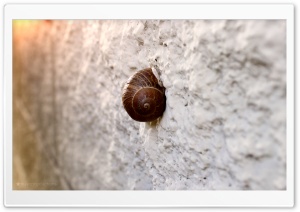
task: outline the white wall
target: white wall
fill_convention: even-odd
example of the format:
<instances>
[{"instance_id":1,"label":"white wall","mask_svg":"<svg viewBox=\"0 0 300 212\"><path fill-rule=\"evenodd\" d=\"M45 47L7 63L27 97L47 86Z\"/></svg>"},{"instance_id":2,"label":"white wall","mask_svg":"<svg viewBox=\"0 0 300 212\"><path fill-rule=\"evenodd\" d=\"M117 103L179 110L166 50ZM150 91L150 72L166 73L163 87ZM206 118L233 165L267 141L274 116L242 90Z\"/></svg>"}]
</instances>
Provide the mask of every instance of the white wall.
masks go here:
<instances>
[{"instance_id":1,"label":"white wall","mask_svg":"<svg viewBox=\"0 0 300 212\"><path fill-rule=\"evenodd\" d=\"M286 189L286 64L285 21L246 20L235 21L53 21L48 28L41 28L37 37L24 43L28 50L22 55L27 72L21 82L27 87L26 94L31 99L26 104L42 138L39 143L41 151L47 155L66 189L146 189L160 190L179 189ZM131 119L123 108L121 98L123 85L128 78L138 70L155 66L162 70L161 79L166 89L167 105L162 118L154 123L140 123Z\"/></svg>"}]
</instances>

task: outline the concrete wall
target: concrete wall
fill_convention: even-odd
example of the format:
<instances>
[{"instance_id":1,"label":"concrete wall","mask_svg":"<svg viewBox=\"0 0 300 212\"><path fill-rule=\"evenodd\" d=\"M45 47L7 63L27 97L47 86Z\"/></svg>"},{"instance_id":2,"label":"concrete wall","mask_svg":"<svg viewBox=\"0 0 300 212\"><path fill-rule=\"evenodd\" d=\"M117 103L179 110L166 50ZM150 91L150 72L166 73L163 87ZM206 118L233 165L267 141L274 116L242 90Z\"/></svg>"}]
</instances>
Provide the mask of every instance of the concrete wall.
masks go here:
<instances>
[{"instance_id":1,"label":"concrete wall","mask_svg":"<svg viewBox=\"0 0 300 212\"><path fill-rule=\"evenodd\" d=\"M20 111L25 110L31 131L37 134L37 152L50 163L48 171L54 173L61 185L61 189L107 189L130 190L134 189L153 190L197 189L201 190L222 189L286 189L286 41L285 21L244 20L238 21L201 21L118 20L114 21L53 21L38 23L33 37L20 35L15 50L15 57L22 61L20 70L14 70L14 77L20 76L18 82L14 80L14 85L20 93L14 95L14 108L18 103ZM123 85L130 76L140 69L157 66L162 71L160 77L166 89L167 105L162 118L155 122L141 123L132 120L123 108L121 98Z\"/></svg>"}]
</instances>

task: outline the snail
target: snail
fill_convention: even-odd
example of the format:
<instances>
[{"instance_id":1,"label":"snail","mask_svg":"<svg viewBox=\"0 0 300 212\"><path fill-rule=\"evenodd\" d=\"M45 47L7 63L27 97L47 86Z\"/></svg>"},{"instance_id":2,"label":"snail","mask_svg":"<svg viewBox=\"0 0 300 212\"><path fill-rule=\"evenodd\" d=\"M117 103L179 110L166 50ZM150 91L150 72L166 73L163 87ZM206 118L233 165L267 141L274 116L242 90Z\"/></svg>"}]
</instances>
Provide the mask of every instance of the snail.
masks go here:
<instances>
[{"instance_id":1,"label":"snail","mask_svg":"<svg viewBox=\"0 0 300 212\"><path fill-rule=\"evenodd\" d=\"M123 105L125 109L131 118L137 121L142 122L148 122L153 121L162 116L166 106L165 88L159 85L159 83L157 79L153 73L151 68L147 68L137 72L127 80L126 84L123 89L122 99Z\"/></svg>"}]
</instances>

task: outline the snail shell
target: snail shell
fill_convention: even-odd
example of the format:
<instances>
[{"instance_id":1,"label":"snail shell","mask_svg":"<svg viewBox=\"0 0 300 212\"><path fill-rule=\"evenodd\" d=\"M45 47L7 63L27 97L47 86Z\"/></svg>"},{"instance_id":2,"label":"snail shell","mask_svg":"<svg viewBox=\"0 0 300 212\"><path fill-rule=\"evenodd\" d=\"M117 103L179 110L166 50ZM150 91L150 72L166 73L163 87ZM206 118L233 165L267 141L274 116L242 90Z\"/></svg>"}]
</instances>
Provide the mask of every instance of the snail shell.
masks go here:
<instances>
[{"instance_id":1,"label":"snail shell","mask_svg":"<svg viewBox=\"0 0 300 212\"><path fill-rule=\"evenodd\" d=\"M165 109L166 105L165 88L160 86L157 79L153 73L151 68L147 68L140 71L136 73L128 79L126 84L123 89L122 99L123 105L125 109L131 118L137 121L144 122L148 122L153 121L162 115Z\"/></svg>"}]
</instances>

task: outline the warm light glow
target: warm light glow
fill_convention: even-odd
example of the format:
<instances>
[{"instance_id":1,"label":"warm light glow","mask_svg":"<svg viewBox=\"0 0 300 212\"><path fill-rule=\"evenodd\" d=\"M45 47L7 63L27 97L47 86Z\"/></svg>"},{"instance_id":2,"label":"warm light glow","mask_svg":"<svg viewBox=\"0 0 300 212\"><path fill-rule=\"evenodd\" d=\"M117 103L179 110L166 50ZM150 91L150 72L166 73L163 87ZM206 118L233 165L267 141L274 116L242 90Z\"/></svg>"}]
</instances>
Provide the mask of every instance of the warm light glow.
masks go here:
<instances>
[{"instance_id":1,"label":"warm light glow","mask_svg":"<svg viewBox=\"0 0 300 212\"><path fill-rule=\"evenodd\" d=\"M49 20L14 20L13 23L14 37L15 39L19 39L21 37L26 37L26 38L30 37L34 37L35 34L36 36L37 31L41 26L45 26L52 22Z\"/></svg>"},{"instance_id":2,"label":"warm light glow","mask_svg":"<svg viewBox=\"0 0 300 212\"><path fill-rule=\"evenodd\" d=\"M13 22L14 26L25 26L27 27L33 24L36 24L42 21L38 20L14 20Z\"/></svg>"}]
</instances>

